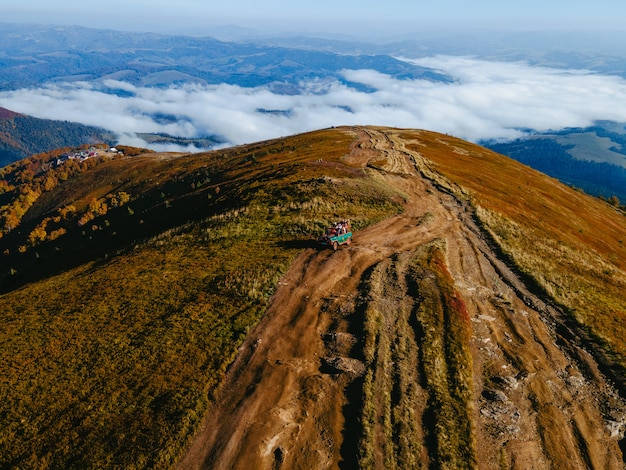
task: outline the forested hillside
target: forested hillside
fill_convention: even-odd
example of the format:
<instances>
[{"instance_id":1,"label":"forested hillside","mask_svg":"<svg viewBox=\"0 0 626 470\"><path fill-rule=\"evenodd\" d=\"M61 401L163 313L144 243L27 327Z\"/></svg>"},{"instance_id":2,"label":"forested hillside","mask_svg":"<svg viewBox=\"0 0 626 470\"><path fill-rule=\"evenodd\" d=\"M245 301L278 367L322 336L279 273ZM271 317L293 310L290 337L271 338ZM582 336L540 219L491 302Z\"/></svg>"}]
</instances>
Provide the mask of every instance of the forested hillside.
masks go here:
<instances>
[{"instance_id":1,"label":"forested hillside","mask_svg":"<svg viewBox=\"0 0 626 470\"><path fill-rule=\"evenodd\" d=\"M617 197L621 201L626 201L626 137L623 124L604 122L588 128L567 129L557 132L536 135L502 143L484 143L487 147L558 179L566 184L579 188L592 195L607 198Z\"/></svg>"},{"instance_id":2,"label":"forested hillside","mask_svg":"<svg viewBox=\"0 0 626 470\"><path fill-rule=\"evenodd\" d=\"M103 129L67 121L41 119L28 116L0 108L0 167L4 166L33 154L49 151L57 148L78 146L84 144L93 144L111 141L112 135Z\"/></svg>"}]
</instances>

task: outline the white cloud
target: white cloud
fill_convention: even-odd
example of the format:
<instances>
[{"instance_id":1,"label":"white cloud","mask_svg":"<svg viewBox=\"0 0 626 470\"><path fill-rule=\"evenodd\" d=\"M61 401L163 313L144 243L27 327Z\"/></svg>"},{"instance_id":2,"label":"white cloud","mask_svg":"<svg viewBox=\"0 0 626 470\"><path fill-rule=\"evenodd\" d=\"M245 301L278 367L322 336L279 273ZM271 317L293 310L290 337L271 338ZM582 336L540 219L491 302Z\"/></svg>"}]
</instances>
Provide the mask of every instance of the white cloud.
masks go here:
<instances>
[{"instance_id":1,"label":"white cloud","mask_svg":"<svg viewBox=\"0 0 626 470\"><path fill-rule=\"evenodd\" d=\"M600 75L589 72L534 67L523 63L492 62L460 57L431 57L412 62L444 71L455 78L455 83L437 83L421 80L401 80L370 70L344 71L345 78L377 90L373 92L359 91L339 83L317 82L302 84L303 93L295 95L279 95L264 87L246 88L224 84L207 86L192 84L165 89L140 87L111 80L105 81L105 91L90 83L74 83L0 93L0 106L37 117L70 120L103 127L118 133L123 142L138 144L132 137L134 132L162 132L183 137L219 135L232 144L240 144L332 126L359 124L368 124L436 130L471 140L513 138L521 134L520 129L544 130L588 125L598 118L626 122L626 80L619 77Z\"/></svg>"}]
</instances>

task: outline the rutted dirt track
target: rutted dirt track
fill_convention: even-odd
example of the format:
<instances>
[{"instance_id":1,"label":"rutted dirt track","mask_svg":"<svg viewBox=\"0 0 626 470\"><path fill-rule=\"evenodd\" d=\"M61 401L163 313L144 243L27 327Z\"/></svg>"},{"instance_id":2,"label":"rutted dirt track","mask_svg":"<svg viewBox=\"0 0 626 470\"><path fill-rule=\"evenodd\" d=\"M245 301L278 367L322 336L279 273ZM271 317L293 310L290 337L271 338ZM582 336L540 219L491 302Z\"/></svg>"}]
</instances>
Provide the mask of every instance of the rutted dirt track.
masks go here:
<instances>
[{"instance_id":1,"label":"rutted dirt track","mask_svg":"<svg viewBox=\"0 0 626 470\"><path fill-rule=\"evenodd\" d=\"M473 429L473 453L467 467L536 469L551 468L621 469L625 467L620 446L626 420L626 405L600 372L593 358L569 338L560 337L548 307L531 295L497 258L472 222L471 214L454 197L439 190L415 168L419 156L406 151L401 138L389 130L376 130L358 128L349 163L364 165L376 161L378 176L401 190L406 197L405 212L355 234L354 243L335 252L307 249L299 256L282 281L266 316L250 335L230 370L200 431L179 468L235 469L350 468L359 467L358 447L362 426L359 416L362 397L364 308L373 301L388 321L387 330L402 329L401 311L410 311L418 301L404 281L410 256L419 248L436 241L445 247L447 268L471 318L472 399L468 407ZM418 443L414 443L416 467L429 468L441 465L429 439L432 424L424 415L428 391L419 375L420 343L415 336L408 340L407 364L416 369L413 381L401 386L411 390ZM377 462L388 462L386 454L394 451L394 445L376 450Z\"/></svg>"}]
</instances>

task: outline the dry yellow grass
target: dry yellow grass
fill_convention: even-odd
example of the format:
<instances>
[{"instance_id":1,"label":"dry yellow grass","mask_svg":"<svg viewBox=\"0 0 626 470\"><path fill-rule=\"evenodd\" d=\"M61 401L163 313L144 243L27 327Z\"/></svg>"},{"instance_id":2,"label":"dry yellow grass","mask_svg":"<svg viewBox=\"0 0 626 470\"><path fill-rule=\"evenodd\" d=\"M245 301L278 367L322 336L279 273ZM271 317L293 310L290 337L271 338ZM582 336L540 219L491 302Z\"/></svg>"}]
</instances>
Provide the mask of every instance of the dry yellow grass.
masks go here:
<instances>
[{"instance_id":1,"label":"dry yellow grass","mask_svg":"<svg viewBox=\"0 0 626 470\"><path fill-rule=\"evenodd\" d=\"M112 160L79 173L39 197L22 221L23 227L0 240L3 271L0 305L3 312L0 340L0 392L4 400L0 407L0 466L38 468L151 468L171 466L198 425L212 393L250 328L258 322L282 273L303 246L308 246L337 214L351 218L357 229L397 212L394 191L341 161L352 139L340 131L324 131L282 140L166 160L155 155ZM29 245L25 237L46 218L71 205L77 209L57 221L67 232L51 241ZM79 218L92 202L122 192L130 196L124 205L94 214L88 224L78 225ZM23 254L13 247L24 244Z\"/></svg>"},{"instance_id":2,"label":"dry yellow grass","mask_svg":"<svg viewBox=\"0 0 626 470\"><path fill-rule=\"evenodd\" d=\"M337 216L350 217L356 230L398 212L402 194L364 170L345 163L353 135L338 128L204 154L164 159L148 155L100 163L42 192L16 229L0 238L3 326L0 336L1 409L0 466L49 468L112 467L145 468L171 465L199 423L211 395L246 334L263 313L278 280L297 253ZM626 281L626 219L610 205L575 191L506 158L457 139L433 133L401 131L408 148L424 156L418 163L437 183L472 203L481 222L513 263L626 363L626 301L622 291ZM373 368L364 390L376 397L374 421L383 416L381 434L394 436L389 455L401 456L400 464L410 464L419 447L413 440L401 440L401 433L425 439L411 423L411 405L392 396L389 386L408 399L417 396L408 371L415 358L410 321L419 322L428 349L422 350L425 379L433 390L432 413L444 425L436 439L438 463L473 462L471 435L467 417L471 373L467 370L465 311L456 294L440 250L431 250L403 263L413 271L424 302L419 305L399 305L397 347L386 357L374 345L384 345L382 308L372 303L368 316L369 341L365 345L366 358ZM130 197L125 205L97 215L81 228L77 222L92 203L123 192ZM53 224L60 236L44 243L27 237L47 218L53 219L70 205L75 208ZM419 270L435 274L434 286L418 280ZM11 191L1 194L3 205L11 203ZM397 363L388 383L383 372ZM441 336L441 322L446 317L447 336ZM392 429L392 420L407 426ZM364 450L364 458L379 462ZM444 435L451 428L457 435Z\"/></svg>"}]
</instances>

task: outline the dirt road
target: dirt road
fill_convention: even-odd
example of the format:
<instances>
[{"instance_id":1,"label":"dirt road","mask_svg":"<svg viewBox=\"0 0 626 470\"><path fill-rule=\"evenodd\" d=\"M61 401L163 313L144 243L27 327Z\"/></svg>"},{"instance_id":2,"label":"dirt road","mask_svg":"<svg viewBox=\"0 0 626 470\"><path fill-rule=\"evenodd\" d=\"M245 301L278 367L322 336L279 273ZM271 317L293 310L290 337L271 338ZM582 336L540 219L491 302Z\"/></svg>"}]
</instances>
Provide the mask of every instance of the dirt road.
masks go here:
<instances>
[{"instance_id":1,"label":"dirt road","mask_svg":"<svg viewBox=\"0 0 626 470\"><path fill-rule=\"evenodd\" d=\"M435 241L445 247L447 268L471 319L472 397L467 406L473 429L472 450L466 467L535 469L552 468L624 469L620 445L626 422L626 405L603 377L591 355L560 334L546 306L525 289L522 283L498 260L473 223L469 209L418 172L420 155L407 151L401 136L391 130L358 129L349 162L362 167L376 161L377 175L406 194L405 212L355 234L353 245L334 251L305 250L288 271L272 300L269 311L244 344L198 434L179 467L220 469L355 468L362 457L360 438L362 434L365 311L373 306L383 314L392 349L406 327L401 312L410 311L420 301L405 280L411 256L420 248ZM414 334L407 341L406 362L416 373L389 385L411 391L416 441L411 447L416 468L428 468L442 459L432 442L434 425L427 416L429 390L420 374L420 339ZM390 454L400 452L401 444L376 444L372 454L375 463L396 462Z\"/></svg>"}]
</instances>

